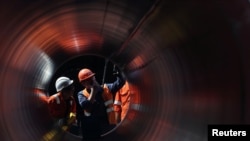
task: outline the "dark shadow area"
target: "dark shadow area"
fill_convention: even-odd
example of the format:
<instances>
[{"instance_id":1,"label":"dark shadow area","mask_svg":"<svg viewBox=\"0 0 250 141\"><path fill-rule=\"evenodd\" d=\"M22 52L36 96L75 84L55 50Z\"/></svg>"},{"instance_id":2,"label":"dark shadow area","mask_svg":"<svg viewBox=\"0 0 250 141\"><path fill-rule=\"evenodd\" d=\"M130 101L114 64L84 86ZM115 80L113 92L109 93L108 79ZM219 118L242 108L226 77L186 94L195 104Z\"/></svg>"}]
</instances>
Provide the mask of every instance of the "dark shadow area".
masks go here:
<instances>
[{"instance_id":1,"label":"dark shadow area","mask_svg":"<svg viewBox=\"0 0 250 141\"><path fill-rule=\"evenodd\" d=\"M79 137L52 128L50 119L46 113L46 108L33 94L32 89L42 89L51 94L55 92L54 81L59 75L66 75L77 81L77 73L81 67L89 67L96 72L98 81L101 83L106 58L112 61L108 64L105 82L113 81L112 72L113 64L117 65L125 74L129 82L135 84L140 91L140 102L138 107L129 110L123 122L113 132L102 138L103 141L113 140L126 141L163 141L168 140L172 141L187 140L198 141L207 140L207 124L249 124L250 114L248 108L250 104L250 72L249 38L250 28L249 20L250 16L249 1L245 0L213 0L209 1L189 0L140 0L135 2L131 0L118 1L114 0L78 0L74 1L68 0L40 0L36 1L26 0L0 1L0 75L1 81L0 94L0 140L11 141L29 140L33 141L42 140L52 140L49 135L57 135L57 140L74 141L81 141Z\"/></svg>"}]
</instances>

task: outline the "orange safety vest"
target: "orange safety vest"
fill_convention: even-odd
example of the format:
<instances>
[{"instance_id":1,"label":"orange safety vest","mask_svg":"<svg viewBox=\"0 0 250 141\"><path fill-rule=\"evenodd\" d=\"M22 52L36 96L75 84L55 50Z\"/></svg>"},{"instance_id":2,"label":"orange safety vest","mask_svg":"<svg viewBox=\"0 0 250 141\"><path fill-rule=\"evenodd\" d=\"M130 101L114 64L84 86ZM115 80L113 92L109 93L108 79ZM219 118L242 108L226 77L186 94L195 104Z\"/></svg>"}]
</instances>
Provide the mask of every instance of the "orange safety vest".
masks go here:
<instances>
[{"instance_id":1,"label":"orange safety vest","mask_svg":"<svg viewBox=\"0 0 250 141\"><path fill-rule=\"evenodd\" d=\"M126 82L122 88L116 93L115 101L114 102L114 111L120 113L121 115L121 119L122 121L125 117L129 109L136 110L136 111L139 110L139 106L140 100L139 95L139 91L137 87L131 84L126 81Z\"/></svg>"},{"instance_id":2,"label":"orange safety vest","mask_svg":"<svg viewBox=\"0 0 250 141\"><path fill-rule=\"evenodd\" d=\"M52 117L57 118L65 118L65 116L69 116L64 114L70 114L70 112L75 113L76 113L76 104L73 97L71 97L69 102L70 102L68 106L65 101L63 99L62 94L61 96L58 92L57 94L55 94L49 97L48 102L49 110ZM65 110L68 108L69 108L68 111ZM69 106L71 107L66 107ZM67 113L65 112L69 112Z\"/></svg>"},{"instance_id":3,"label":"orange safety vest","mask_svg":"<svg viewBox=\"0 0 250 141\"><path fill-rule=\"evenodd\" d=\"M103 90L102 97L104 101L104 105L106 106L106 111L108 116L109 124L116 124L115 118L115 114L113 104L113 96L108 87L106 87L108 86L104 84ZM88 92L85 88L83 91L83 95L87 98L90 96L90 92L89 94Z\"/></svg>"},{"instance_id":4,"label":"orange safety vest","mask_svg":"<svg viewBox=\"0 0 250 141\"><path fill-rule=\"evenodd\" d=\"M121 120L123 120L129 108L130 100L130 93L131 93L130 91L128 82L126 82L122 88L116 93L114 104L114 111L119 113L121 117Z\"/></svg>"}]
</instances>

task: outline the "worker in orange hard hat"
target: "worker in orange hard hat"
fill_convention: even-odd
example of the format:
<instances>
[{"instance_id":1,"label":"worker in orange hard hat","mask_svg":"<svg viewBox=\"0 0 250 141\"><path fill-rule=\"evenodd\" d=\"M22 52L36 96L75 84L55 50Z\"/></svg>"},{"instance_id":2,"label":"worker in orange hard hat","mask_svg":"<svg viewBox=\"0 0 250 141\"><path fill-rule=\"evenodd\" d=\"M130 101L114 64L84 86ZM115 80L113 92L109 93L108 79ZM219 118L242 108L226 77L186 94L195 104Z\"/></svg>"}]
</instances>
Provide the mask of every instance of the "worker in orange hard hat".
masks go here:
<instances>
[{"instance_id":1,"label":"worker in orange hard hat","mask_svg":"<svg viewBox=\"0 0 250 141\"><path fill-rule=\"evenodd\" d=\"M124 80L122 76L123 75L117 75L117 80L113 83L105 84L102 86L96 81L95 74L90 69L86 68L84 68L78 73L78 77L79 81L85 89L81 90L78 94L78 100L82 110L81 117L81 124L82 130L83 140L90 140L92 141L99 140L101 136L101 134L105 128L106 127L110 125L115 125L115 115L113 109L113 99L116 93L124 84Z\"/></svg>"},{"instance_id":2,"label":"worker in orange hard hat","mask_svg":"<svg viewBox=\"0 0 250 141\"><path fill-rule=\"evenodd\" d=\"M136 105L139 105L140 100L139 99L139 93L138 88L127 81L126 82L122 88L116 93L114 104L114 108L116 120L117 124L118 123L124 119L129 109L131 109L135 108Z\"/></svg>"},{"instance_id":3,"label":"worker in orange hard hat","mask_svg":"<svg viewBox=\"0 0 250 141\"><path fill-rule=\"evenodd\" d=\"M74 121L75 117L76 109L76 104L74 99L73 96L74 91L73 80L71 80L67 77L59 77L56 81L55 85L57 92L57 93L49 97L48 101L48 105L50 113L53 118L58 121L58 125L61 126L65 125L70 124Z\"/></svg>"}]
</instances>

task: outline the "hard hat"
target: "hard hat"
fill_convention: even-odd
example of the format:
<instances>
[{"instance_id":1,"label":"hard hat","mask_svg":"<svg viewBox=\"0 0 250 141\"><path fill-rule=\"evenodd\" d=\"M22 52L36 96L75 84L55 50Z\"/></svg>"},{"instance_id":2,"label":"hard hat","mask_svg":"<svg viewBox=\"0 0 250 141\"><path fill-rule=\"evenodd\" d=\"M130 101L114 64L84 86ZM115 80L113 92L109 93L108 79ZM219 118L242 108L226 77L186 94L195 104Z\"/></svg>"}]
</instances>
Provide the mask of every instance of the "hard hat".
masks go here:
<instances>
[{"instance_id":1,"label":"hard hat","mask_svg":"<svg viewBox=\"0 0 250 141\"><path fill-rule=\"evenodd\" d=\"M81 70L80 71L78 74L78 78L80 82L89 78L90 78L96 74L94 73L89 69L85 68Z\"/></svg>"},{"instance_id":2,"label":"hard hat","mask_svg":"<svg viewBox=\"0 0 250 141\"><path fill-rule=\"evenodd\" d=\"M65 88L69 86L73 83L73 80L71 80L67 77L59 77L56 81L55 85L57 92L58 92Z\"/></svg>"}]
</instances>

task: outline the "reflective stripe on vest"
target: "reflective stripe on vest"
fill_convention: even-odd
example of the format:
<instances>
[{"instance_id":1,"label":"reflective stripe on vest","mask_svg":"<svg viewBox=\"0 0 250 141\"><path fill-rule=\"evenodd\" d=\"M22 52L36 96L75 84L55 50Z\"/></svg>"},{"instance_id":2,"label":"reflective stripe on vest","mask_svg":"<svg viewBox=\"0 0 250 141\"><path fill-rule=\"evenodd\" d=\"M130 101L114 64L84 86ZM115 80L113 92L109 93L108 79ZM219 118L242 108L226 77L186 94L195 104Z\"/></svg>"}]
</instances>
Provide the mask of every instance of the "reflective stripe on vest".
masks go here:
<instances>
[{"instance_id":1,"label":"reflective stripe on vest","mask_svg":"<svg viewBox=\"0 0 250 141\"><path fill-rule=\"evenodd\" d=\"M105 104L104 102L105 106L111 105L109 104L113 104L113 100L111 99L106 101L105 100Z\"/></svg>"},{"instance_id":2,"label":"reflective stripe on vest","mask_svg":"<svg viewBox=\"0 0 250 141\"><path fill-rule=\"evenodd\" d=\"M131 109L138 110L140 109L140 104L131 104Z\"/></svg>"},{"instance_id":3,"label":"reflective stripe on vest","mask_svg":"<svg viewBox=\"0 0 250 141\"><path fill-rule=\"evenodd\" d=\"M108 108L106 110L107 113L114 111L114 108L112 107Z\"/></svg>"},{"instance_id":4,"label":"reflective stripe on vest","mask_svg":"<svg viewBox=\"0 0 250 141\"><path fill-rule=\"evenodd\" d=\"M114 103L116 105L122 105L121 101L115 100Z\"/></svg>"}]
</instances>

